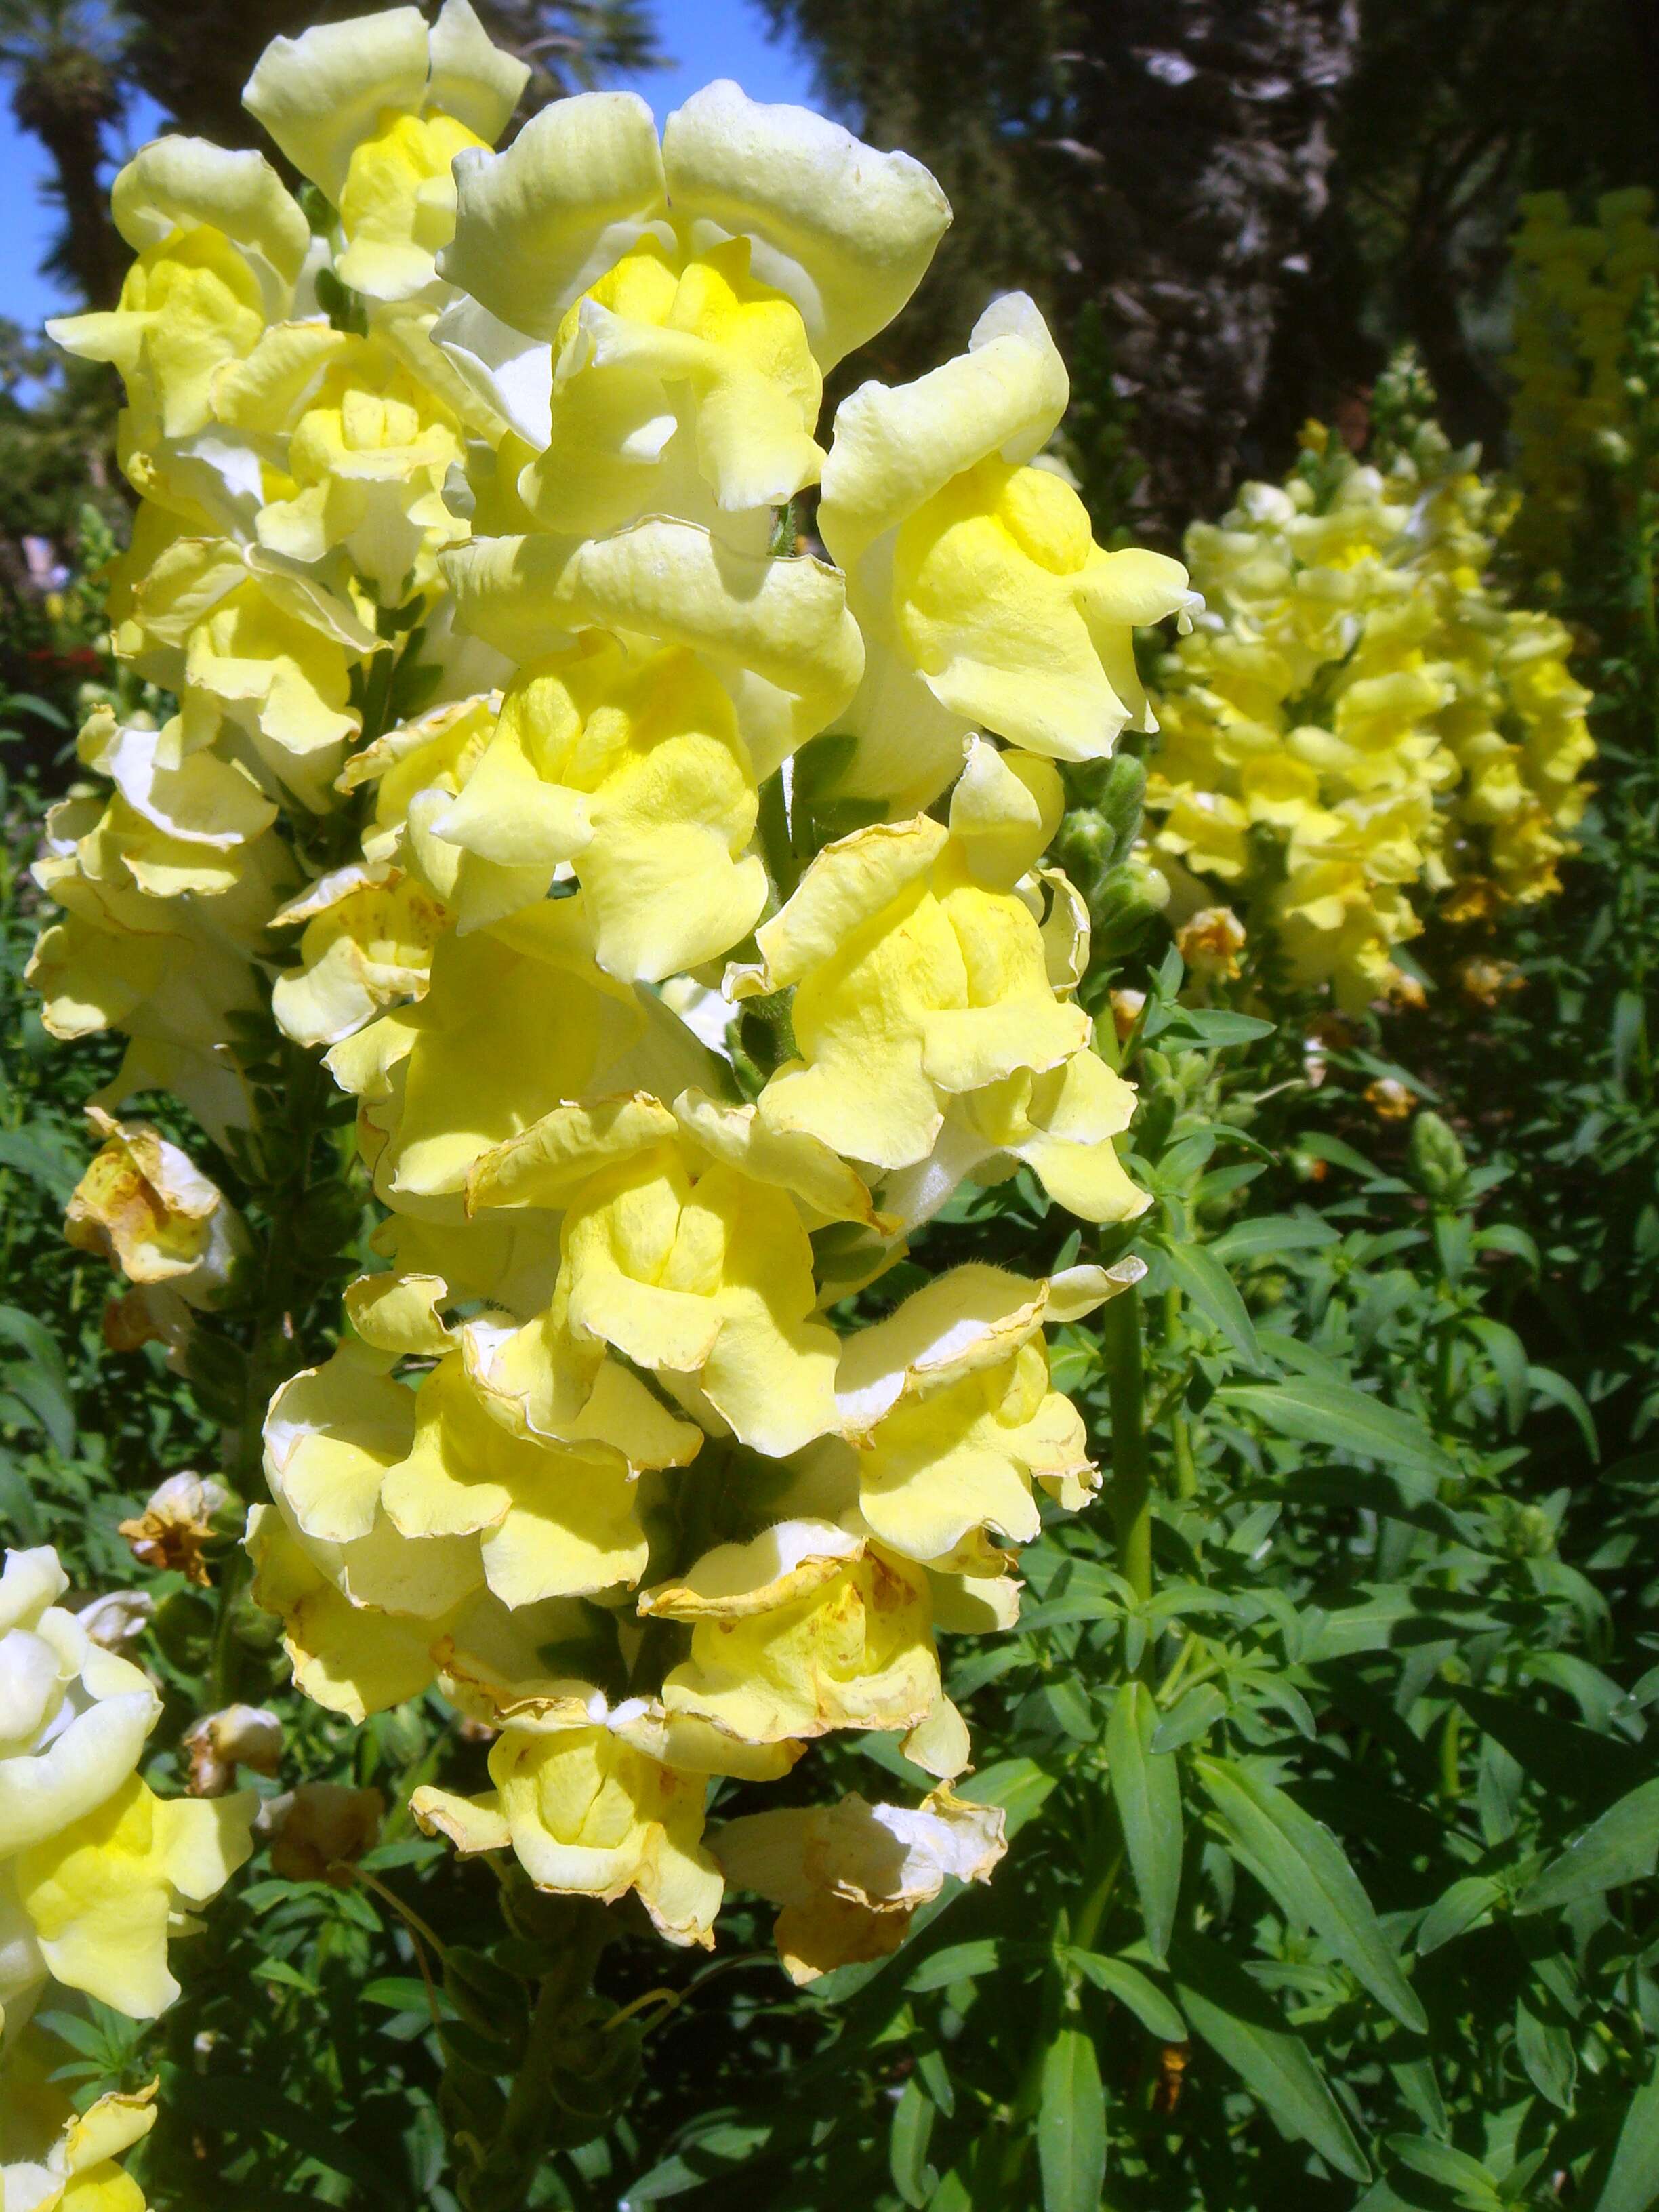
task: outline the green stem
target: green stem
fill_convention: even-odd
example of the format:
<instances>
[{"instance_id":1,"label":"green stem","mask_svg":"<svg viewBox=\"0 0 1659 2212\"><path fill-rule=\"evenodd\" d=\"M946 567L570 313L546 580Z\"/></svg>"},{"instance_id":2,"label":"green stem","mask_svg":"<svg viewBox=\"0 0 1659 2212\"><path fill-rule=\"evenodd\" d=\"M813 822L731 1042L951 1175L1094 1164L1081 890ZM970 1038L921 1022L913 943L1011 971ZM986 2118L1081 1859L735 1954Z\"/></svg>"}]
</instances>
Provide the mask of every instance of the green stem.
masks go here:
<instances>
[{"instance_id":1,"label":"green stem","mask_svg":"<svg viewBox=\"0 0 1659 2212\"><path fill-rule=\"evenodd\" d=\"M760 787L757 826L765 863L780 904L787 903L799 884L800 870L791 838L785 799L781 770L767 778Z\"/></svg>"},{"instance_id":2,"label":"green stem","mask_svg":"<svg viewBox=\"0 0 1659 2212\"><path fill-rule=\"evenodd\" d=\"M1109 1502L1115 1528L1119 1570L1139 1601L1145 1603L1152 1594L1151 1460L1145 1425L1144 1355L1139 1292L1133 1288L1113 1298L1102 1310L1103 1353L1108 1373L1112 1454Z\"/></svg>"}]
</instances>

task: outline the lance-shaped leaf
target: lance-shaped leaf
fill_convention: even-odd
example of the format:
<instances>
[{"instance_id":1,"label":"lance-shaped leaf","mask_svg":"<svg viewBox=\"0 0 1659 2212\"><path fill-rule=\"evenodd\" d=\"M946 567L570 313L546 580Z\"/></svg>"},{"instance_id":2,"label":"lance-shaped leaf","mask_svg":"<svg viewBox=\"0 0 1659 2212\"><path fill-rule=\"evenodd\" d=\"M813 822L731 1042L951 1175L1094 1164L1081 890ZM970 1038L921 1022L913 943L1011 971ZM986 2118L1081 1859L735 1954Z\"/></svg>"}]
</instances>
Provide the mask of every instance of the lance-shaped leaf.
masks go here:
<instances>
[{"instance_id":1,"label":"lance-shaped leaf","mask_svg":"<svg viewBox=\"0 0 1659 2212\"><path fill-rule=\"evenodd\" d=\"M1346 1856L1330 1831L1297 1806L1291 1796L1244 1765L1200 1755L1192 1766L1228 1837L1243 1846L1249 1865L1291 1919L1311 1926L1368 1990L1407 2028L1425 2033L1426 2019L1376 1919L1376 1916Z\"/></svg>"},{"instance_id":2,"label":"lance-shaped leaf","mask_svg":"<svg viewBox=\"0 0 1659 2212\"><path fill-rule=\"evenodd\" d=\"M1142 1911L1147 1945L1157 1964L1164 1963L1174 1923L1182 1874L1182 1825L1178 1777L1174 1756L1151 1749L1158 1717L1152 1698L1144 1684L1131 1680L1120 1687L1105 1737L1109 1774Z\"/></svg>"}]
</instances>

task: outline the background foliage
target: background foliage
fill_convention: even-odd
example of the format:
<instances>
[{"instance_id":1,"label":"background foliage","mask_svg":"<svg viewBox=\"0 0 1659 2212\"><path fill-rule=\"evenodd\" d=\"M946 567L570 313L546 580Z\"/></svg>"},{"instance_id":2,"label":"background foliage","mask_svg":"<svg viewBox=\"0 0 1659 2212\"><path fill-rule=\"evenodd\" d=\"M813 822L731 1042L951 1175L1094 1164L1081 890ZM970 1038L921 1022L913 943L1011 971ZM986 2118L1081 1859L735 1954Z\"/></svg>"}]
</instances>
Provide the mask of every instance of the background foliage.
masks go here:
<instances>
[{"instance_id":1,"label":"background foliage","mask_svg":"<svg viewBox=\"0 0 1659 2212\"><path fill-rule=\"evenodd\" d=\"M1316 1036L1308 1003L1194 986L1169 931L1125 896L1133 774L1073 790L1103 822L1091 983L1105 1028L1121 996L1139 1173L1158 1194L1133 1248L1148 1259L1146 1293L1079 1328L1055 1363L1110 1468L1093 1514L1054 1525L1028 1554L1020 1632L957 1660L981 1771L968 1787L1007 1808L1009 1861L988 1890L947 1893L895 1958L790 1991L759 1915L708 1966L618 1942L599 1970L614 2001L638 2002L647 2064L630 2088L593 2063L531 2202L1496 2212L1548 2203L1639 2212L1659 2197L1659 1191L1651 974L1659 818L1654 362L1632 356L1632 419L1547 592L1578 637L1576 672L1595 691L1599 787L1560 896L1500 921L1435 923L1420 1008ZM902 143L938 167L960 210L932 281L931 352L977 312L979 294L1036 272L1077 331L1069 450L1103 532L1142 516L1216 511L1242 464L1277 476L1310 403L1352 397L1402 332L1419 339L1454 428L1501 436L1501 242L1521 186L1638 183L1651 162L1650 61L1636 10L1413 5L1302 11L1340 69L1303 104L1304 153L1329 130L1320 192L1304 220L1305 270L1250 322L1258 394L1203 451L1197 483L1166 413L1124 389L1115 325L1136 282L1136 214L1189 190L1239 117L1214 108L1146 136L1164 173L1127 178L1091 89L1121 37L1145 56L1196 53L1207 11L1176 8L1152 44L1133 10L775 5L880 143ZM284 1788L310 1779L379 1790L387 1817L355 1875L264 1853L181 1951L184 1997L153 2029L90 2008L54 2015L64 2075L83 2096L162 2075L165 2120L135 2167L157 2207L453 2204L442 2173L445 2066L512 2075L526 2022L514 1950L539 1932L530 1894L416 1836L402 1808L411 1786L462 1777L477 1755L436 1693L354 1731L282 1688L268 1626L216 1561L216 1589L145 1575L156 1612L139 1650L170 1694L157 1743L164 1777L188 1721L235 1696L281 1711ZM102 1346L100 1269L70 1252L60 1211L84 1156L82 1102L109 1070L48 1044L18 976L37 925L26 867L89 688L106 682L96 573L120 524L99 376L44 369L26 334L8 341L0 434L5 691L0 1494L8 1536L56 1542L84 1593L136 1576L116 1531L163 1474L211 1464L257 1376L205 1401L165 1367ZM20 113L64 158L65 264L93 299L110 281L76 191L126 87L165 88L188 127L232 134L231 89L272 32L315 9L10 7L3 49ZM325 1103L267 1070L290 1103L285 1150L210 1170L257 1215L297 1213L320 1328L365 1224ZM970 1255L1046 1270L1079 1248L1027 1176L957 1201L928 1234L930 1269ZM574 81L649 38L642 10L495 9ZM1250 319L1185 355L1180 405L1196 420ZM921 1782L880 1737L838 1747L842 1786ZM1470 956L1512 962L1519 984L1486 1004L1458 988Z\"/></svg>"}]
</instances>

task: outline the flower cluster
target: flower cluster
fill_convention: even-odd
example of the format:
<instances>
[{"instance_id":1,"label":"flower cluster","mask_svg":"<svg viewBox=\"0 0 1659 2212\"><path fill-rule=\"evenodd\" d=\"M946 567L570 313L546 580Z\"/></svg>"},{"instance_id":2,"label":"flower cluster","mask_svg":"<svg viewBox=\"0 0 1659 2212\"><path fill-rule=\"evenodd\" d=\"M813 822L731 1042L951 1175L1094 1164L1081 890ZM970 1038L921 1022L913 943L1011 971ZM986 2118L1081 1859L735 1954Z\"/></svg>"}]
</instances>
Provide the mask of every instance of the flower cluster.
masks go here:
<instances>
[{"instance_id":1,"label":"flower cluster","mask_svg":"<svg viewBox=\"0 0 1659 2212\"><path fill-rule=\"evenodd\" d=\"M1185 550L1208 610L1160 666L1160 738L1146 799L1160 818L1154 845L1176 892L1171 919L1190 919L1204 949L1221 943L1213 916L1218 884L1294 987L1328 988L1344 1010L1409 989L1394 956L1421 927L1425 897L1444 892L1468 915L1551 893L1588 797L1581 775L1594 750L1584 720L1589 695L1568 671L1569 634L1552 617L1510 605L1489 573L1503 518L1471 453L1453 453L1428 422L1380 466L1358 461L1315 426L1301 466L1281 485L1249 483L1223 522L1189 529ZM1225 960L1237 953L1237 917L1227 916Z\"/></svg>"},{"instance_id":2,"label":"flower cluster","mask_svg":"<svg viewBox=\"0 0 1659 2212\"><path fill-rule=\"evenodd\" d=\"M206 1801L159 1798L136 1771L161 1704L146 1674L93 1638L88 1620L58 1605L69 1582L52 1547L8 1553L0 1583L0 2018L8 2051L0 2123L0 2155L9 2160L18 2142L45 2153L0 2166L5 2206L143 2209L140 2193L111 2161L152 2124L149 2097L106 2097L57 2135L60 2102L44 2083L28 2087L28 2055L16 2056L16 2037L49 1983L83 1993L135 2020L153 2018L179 1994L168 1962L168 1938L191 1932L189 1908L210 1900L249 1855L254 1797L247 1791Z\"/></svg>"},{"instance_id":3,"label":"flower cluster","mask_svg":"<svg viewBox=\"0 0 1659 2212\"><path fill-rule=\"evenodd\" d=\"M1516 471L1525 495L1514 532L1518 546L1553 566L1586 511L1591 470L1595 459L1620 461L1632 410L1622 367L1631 314L1644 283L1659 276L1659 229L1654 225L1654 196L1644 187L1606 192L1595 203L1594 221L1577 222L1568 196L1557 191L1525 196L1520 203L1521 222L1510 244L1516 295L1513 345L1508 365L1514 388L1511 420Z\"/></svg>"},{"instance_id":4,"label":"flower cluster","mask_svg":"<svg viewBox=\"0 0 1659 2212\"><path fill-rule=\"evenodd\" d=\"M248 90L249 106L312 185L302 204L263 155L174 136L146 146L115 179L113 220L137 257L114 310L58 319L47 327L71 353L116 365L126 386L118 451L140 501L130 547L110 574L108 609L123 684L81 731L80 760L112 788L56 807L38 880L64 915L40 939L31 971L51 1033L66 1040L112 1029L129 1040L120 1071L99 1103L117 1108L135 1091L171 1090L216 1138L253 1119L235 1035L264 1003L259 967L273 916L338 841L343 760L411 704L469 694L499 672L496 655L457 637L437 556L469 536L442 489L469 450L500 443L505 421L453 374L426 335L452 293L434 258L453 229L453 154L494 142L513 110L528 71L489 43L465 0L449 0L434 27L404 7L357 27L351 41L275 41Z\"/></svg>"},{"instance_id":5,"label":"flower cluster","mask_svg":"<svg viewBox=\"0 0 1659 2212\"><path fill-rule=\"evenodd\" d=\"M1019 1605L1012 1547L1098 1486L1079 1415L1050 1382L1045 1334L1132 1284L1138 1261L1032 1278L969 1264L893 1298L883 1279L961 1182L1029 1173L1085 1224L1122 1224L1146 1205L1117 1154L1134 1102L1075 996L1088 958L1088 909L1044 855L1064 809L1061 773L1151 724L1133 633L1190 605L1185 570L1158 555L1097 548L1079 500L1040 459L1067 402L1065 370L1029 299L994 302L963 356L906 386L861 386L820 442L824 376L904 307L950 218L933 178L812 115L714 84L657 128L638 98L597 92L556 102L492 154L523 78L453 0L431 29L408 7L274 42L246 100L308 185L295 202L261 157L174 139L145 149L116 183L116 218L140 256L118 310L58 327L127 377L122 454L145 501L111 595L118 650L178 711L94 714L81 749L115 791L59 814L42 878L64 910L35 961L58 1034L118 1026L132 1042L113 1093L169 1087L218 1135L249 1110L230 1038L261 1006L358 1102L357 1152L385 1214L336 1352L276 1392L247 1544L302 1688L356 1718L438 1685L493 1737L487 1795L422 1789L416 1814L465 1850L509 1850L546 1891L640 1899L671 1940L707 1944L726 1878L774 1899L792 1972L884 1953L948 1875L982 1879L1001 1850L1001 1815L955 1795L970 1745L943 1685L936 1635L1008 1626ZM153 1128L107 1119L70 1234L123 1264L148 1331L179 1346L237 1262L236 1215ZM888 1730L937 1786L922 1803L750 1814L704 1838L710 1778L781 1778L822 1736ZM136 1539L169 1540L159 1499Z\"/></svg>"}]
</instances>

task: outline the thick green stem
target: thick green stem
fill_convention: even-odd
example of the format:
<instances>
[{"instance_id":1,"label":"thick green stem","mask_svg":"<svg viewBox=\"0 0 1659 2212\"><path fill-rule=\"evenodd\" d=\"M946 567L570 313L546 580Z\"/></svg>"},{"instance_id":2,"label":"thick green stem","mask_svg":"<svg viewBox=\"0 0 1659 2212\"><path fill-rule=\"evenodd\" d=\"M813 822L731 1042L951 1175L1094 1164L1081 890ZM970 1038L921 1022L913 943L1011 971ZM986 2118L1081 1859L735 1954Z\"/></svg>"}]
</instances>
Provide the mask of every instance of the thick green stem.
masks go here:
<instances>
[{"instance_id":1,"label":"thick green stem","mask_svg":"<svg viewBox=\"0 0 1659 2212\"><path fill-rule=\"evenodd\" d=\"M1108 1375L1111 1429L1111 1477L1109 1500L1115 1530L1119 1571L1142 1604L1152 1595L1151 1461L1145 1426L1144 1357L1139 1292L1133 1289L1120 1294L1104 1307L1102 1316L1103 1352Z\"/></svg>"}]
</instances>

